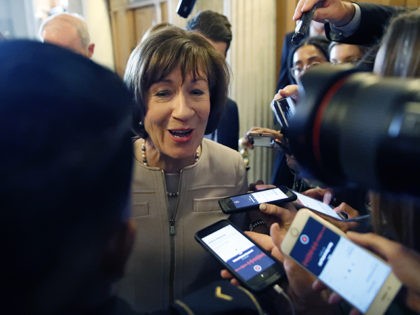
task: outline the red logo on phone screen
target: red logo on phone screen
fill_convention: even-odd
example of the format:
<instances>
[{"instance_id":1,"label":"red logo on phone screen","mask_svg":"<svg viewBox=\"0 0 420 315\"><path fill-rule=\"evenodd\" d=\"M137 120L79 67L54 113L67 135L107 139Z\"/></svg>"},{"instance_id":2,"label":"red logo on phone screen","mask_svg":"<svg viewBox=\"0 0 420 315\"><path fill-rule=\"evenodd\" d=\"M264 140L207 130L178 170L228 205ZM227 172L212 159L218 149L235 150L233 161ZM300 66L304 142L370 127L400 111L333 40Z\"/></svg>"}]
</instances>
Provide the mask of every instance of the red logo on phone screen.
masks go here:
<instances>
[{"instance_id":1,"label":"red logo on phone screen","mask_svg":"<svg viewBox=\"0 0 420 315\"><path fill-rule=\"evenodd\" d=\"M300 242L305 245L309 243L310 239L309 238L306 234L302 234L300 237Z\"/></svg>"}]
</instances>

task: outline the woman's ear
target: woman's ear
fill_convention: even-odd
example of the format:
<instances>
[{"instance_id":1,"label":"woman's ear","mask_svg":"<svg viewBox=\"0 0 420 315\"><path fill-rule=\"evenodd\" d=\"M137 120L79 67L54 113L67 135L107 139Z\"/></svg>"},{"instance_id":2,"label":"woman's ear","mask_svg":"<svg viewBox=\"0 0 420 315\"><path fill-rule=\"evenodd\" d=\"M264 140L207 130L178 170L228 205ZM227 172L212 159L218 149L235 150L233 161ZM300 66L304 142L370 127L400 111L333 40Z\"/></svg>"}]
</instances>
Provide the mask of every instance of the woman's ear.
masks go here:
<instances>
[{"instance_id":1,"label":"woman's ear","mask_svg":"<svg viewBox=\"0 0 420 315\"><path fill-rule=\"evenodd\" d=\"M126 263L131 252L135 237L136 229L135 223L133 219L130 219L126 222L122 222L119 227L115 230L113 237L109 241L103 257L103 263L102 263L104 274L109 278L113 280L119 279L123 276Z\"/></svg>"}]
</instances>

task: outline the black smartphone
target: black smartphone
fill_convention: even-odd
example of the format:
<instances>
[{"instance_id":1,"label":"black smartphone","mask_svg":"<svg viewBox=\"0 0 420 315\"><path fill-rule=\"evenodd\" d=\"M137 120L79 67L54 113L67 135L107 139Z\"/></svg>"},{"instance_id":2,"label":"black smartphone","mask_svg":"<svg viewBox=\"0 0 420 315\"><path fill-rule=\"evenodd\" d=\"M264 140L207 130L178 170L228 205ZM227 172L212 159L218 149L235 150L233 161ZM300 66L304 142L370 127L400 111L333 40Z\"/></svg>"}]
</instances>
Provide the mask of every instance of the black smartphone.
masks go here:
<instances>
[{"instance_id":1,"label":"black smartphone","mask_svg":"<svg viewBox=\"0 0 420 315\"><path fill-rule=\"evenodd\" d=\"M279 99L273 100L271 104L271 108L278 124L280 125L281 129L283 129L289 127L289 119L294 115L295 111L295 105L293 100L289 97L285 98Z\"/></svg>"},{"instance_id":2,"label":"black smartphone","mask_svg":"<svg viewBox=\"0 0 420 315\"><path fill-rule=\"evenodd\" d=\"M195 233L195 239L219 261L224 267L230 271L233 276L241 282L243 286L252 291L257 292L261 291L277 283L285 274L283 267L278 261L253 241L228 220L221 220Z\"/></svg>"},{"instance_id":3,"label":"black smartphone","mask_svg":"<svg viewBox=\"0 0 420 315\"><path fill-rule=\"evenodd\" d=\"M257 209L261 203L281 204L287 202L296 200L296 196L291 190L284 186L278 186L280 187L271 188L228 197L223 198L218 201L220 207L224 213L228 214L245 211Z\"/></svg>"}]
</instances>

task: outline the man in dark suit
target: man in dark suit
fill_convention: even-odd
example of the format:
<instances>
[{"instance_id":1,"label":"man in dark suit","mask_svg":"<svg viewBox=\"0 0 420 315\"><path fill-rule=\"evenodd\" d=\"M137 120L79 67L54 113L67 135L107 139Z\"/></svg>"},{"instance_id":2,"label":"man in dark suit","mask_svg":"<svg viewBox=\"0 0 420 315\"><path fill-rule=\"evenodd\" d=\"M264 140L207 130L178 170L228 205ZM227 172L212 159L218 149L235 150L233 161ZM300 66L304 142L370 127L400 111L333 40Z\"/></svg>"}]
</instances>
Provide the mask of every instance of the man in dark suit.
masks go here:
<instances>
[{"instance_id":1,"label":"man in dark suit","mask_svg":"<svg viewBox=\"0 0 420 315\"><path fill-rule=\"evenodd\" d=\"M210 10L201 11L187 22L186 29L192 31L196 31L206 38L214 47L218 51L225 57L226 57L232 38L231 25L226 16ZM235 150L238 150L239 131L239 116L237 104L234 100L228 98L226 105L217 129L212 133L206 137L225 145Z\"/></svg>"}]
</instances>

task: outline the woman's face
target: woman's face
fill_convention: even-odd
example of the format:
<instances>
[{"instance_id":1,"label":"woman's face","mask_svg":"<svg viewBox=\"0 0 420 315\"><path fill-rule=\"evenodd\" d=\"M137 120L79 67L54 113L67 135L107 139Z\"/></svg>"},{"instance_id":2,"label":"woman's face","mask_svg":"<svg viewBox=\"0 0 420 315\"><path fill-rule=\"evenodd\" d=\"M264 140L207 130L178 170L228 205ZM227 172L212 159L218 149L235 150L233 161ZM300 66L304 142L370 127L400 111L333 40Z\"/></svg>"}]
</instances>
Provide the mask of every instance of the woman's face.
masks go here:
<instances>
[{"instance_id":1,"label":"woman's face","mask_svg":"<svg viewBox=\"0 0 420 315\"><path fill-rule=\"evenodd\" d=\"M310 67L318 65L322 63L328 62L325 57L322 53L316 46L312 45L304 45L296 50L293 56L293 66L291 70L292 75L298 83L302 76Z\"/></svg>"},{"instance_id":2,"label":"woman's face","mask_svg":"<svg viewBox=\"0 0 420 315\"><path fill-rule=\"evenodd\" d=\"M341 44L337 44L331 49L330 54L330 62L333 64L351 63L355 63L359 61L363 56L361 49L356 45L347 44L343 44L339 43Z\"/></svg>"},{"instance_id":3,"label":"woman's face","mask_svg":"<svg viewBox=\"0 0 420 315\"><path fill-rule=\"evenodd\" d=\"M147 132L156 149L157 149L162 157L179 160L191 158L195 153L203 138L207 123L210 111L210 95L208 83L206 76L197 77L194 81L192 74L187 74L184 81L179 67L162 80L153 84L150 88L147 94L147 110L144 123Z\"/></svg>"}]
</instances>

